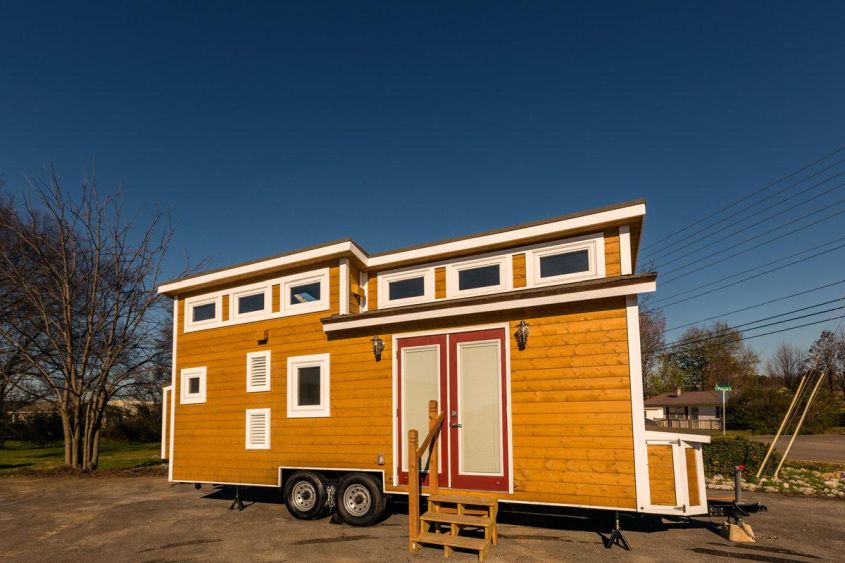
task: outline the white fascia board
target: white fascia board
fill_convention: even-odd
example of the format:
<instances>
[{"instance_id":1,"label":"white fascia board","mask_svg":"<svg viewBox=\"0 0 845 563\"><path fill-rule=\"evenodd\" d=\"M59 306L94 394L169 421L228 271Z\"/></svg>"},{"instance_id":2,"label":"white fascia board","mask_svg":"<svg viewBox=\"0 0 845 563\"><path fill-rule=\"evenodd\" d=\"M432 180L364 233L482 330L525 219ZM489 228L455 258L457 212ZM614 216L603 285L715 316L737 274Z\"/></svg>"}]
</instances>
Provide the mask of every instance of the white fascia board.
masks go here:
<instances>
[{"instance_id":1,"label":"white fascia board","mask_svg":"<svg viewBox=\"0 0 845 563\"><path fill-rule=\"evenodd\" d=\"M651 431L647 430L645 432L645 437L647 441L656 440L662 440L666 441L679 440L696 443L711 443L711 436L703 434L689 434L680 432Z\"/></svg>"},{"instance_id":2,"label":"white fascia board","mask_svg":"<svg viewBox=\"0 0 845 563\"><path fill-rule=\"evenodd\" d=\"M605 211L593 214L497 233L475 237L414 249L386 254L374 257L370 257L366 263L369 268L375 268L398 262L427 258L442 254L465 251L479 247L511 242L552 233L568 231L600 224L619 221L644 216L646 211L645 204L641 203L626 207Z\"/></svg>"},{"instance_id":3,"label":"white fascia board","mask_svg":"<svg viewBox=\"0 0 845 563\"><path fill-rule=\"evenodd\" d=\"M589 290L548 296L530 297L496 303L488 303L460 305L423 311L417 311L386 316L380 316L368 318L355 318L344 321L324 324L324 331L328 332L385 325L411 321L450 317L495 311L499 311L539 306L559 304L579 301L631 295L642 293L652 292L656 290L656 282L652 281L617 287Z\"/></svg>"},{"instance_id":4,"label":"white fascia board","mask_svg":"<svg viewBox=\"0 0 845 563\"><path fill-rule=\"evenodd\" d=\"M340 253L350 252L366 265L367 258L352 241L346 241L327 246L244 265L173 282L158 287L158 293L171 293L191 288L198 285L215 282L243 275L247 275L269 269L278 268L308 260L318 259Z\"/></svg>"}]
</instances>

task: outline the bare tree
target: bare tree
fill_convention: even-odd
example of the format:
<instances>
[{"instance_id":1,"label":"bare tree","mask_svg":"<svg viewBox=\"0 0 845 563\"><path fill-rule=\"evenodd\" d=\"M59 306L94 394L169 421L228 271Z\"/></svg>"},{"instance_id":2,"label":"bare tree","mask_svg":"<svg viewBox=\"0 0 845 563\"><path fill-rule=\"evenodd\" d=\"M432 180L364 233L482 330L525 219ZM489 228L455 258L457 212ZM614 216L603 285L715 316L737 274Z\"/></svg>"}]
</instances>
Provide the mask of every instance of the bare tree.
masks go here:
<instances>
[{"instance_id":1,"label":"bare tree","mask_svg":"<svg viewBox=\"0 0 845 563\"><path fill-rule=\"evenodd\" d=\"M659 364L659 352L665 345L666 318L659 309L651 307L644 303L640 310L639 316L640 326L641 356L644 384L644 392L647 397L654 392L658 386L655 381Z\"/></svg>"},{"instance_id":2,"label":"bare tree","mask_svg":"<svg viewBox=\"0 0 845 563\"><path fill-rule=\"evenodd\" d=\"M792 390L796 389L799 383L801 376L805 373L806 369L807 354L798 346L789 344L784 342L779 345L772 356L766 363L765 368L766 375L772 378L780 379L786 387Z\"/></svg>"},{"instance_id":3,"label":"bare tree","mask_svg":"<svg viewBox=\"0 0 845 563\"><path fill-rule=\"evenodd\" d=\"M807 360L807 367L827 374L828 389L831 394L840 389L845 395L845 387L842 383L845 378L845 333L837 333L825 329L810 348Z\"/></svg>"},{"instance_id":4,"label":"bare tree","mask_svg":"<svg viewBox=\"0 0 845 563\"><path fill-rule=\"evenodd\" d=\"M49 392L60 413L64 430L65 464L85 471L97 468L100 434L105 408L110 398L137 384L156 360L163 319L162 302L156 291L162 263L173 233L160 212L155 212L148 223L137 228L122 216L120 194L100 196L93 173L83 179L78 198L72 198L62 187L58 174L51 166L46 180L31 180L29 193L12 217L3 217L1 227L14 235L24 260L13 260L7 255L0 257L0 286L14 288L15 296L33 313L25 322L13 318L0 328L0 336L6 346L11 346ZM28 346L23 344L25 334L34 338Z\"/></svg>"}]
</instances>

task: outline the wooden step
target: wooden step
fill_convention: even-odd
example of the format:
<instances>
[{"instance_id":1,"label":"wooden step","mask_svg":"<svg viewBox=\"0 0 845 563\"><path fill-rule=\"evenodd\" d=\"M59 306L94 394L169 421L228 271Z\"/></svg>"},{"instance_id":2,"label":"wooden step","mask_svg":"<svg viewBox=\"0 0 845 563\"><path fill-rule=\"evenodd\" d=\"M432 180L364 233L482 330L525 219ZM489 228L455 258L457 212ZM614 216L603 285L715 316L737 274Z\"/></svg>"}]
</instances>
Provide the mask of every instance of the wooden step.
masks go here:
<instances>
[{"instance_id":1,"label":"wooden step","mask_svg":"<svg viewBox=\"0 0 845 563\"><path fill-rule=\"evenodd\" d=\"M481 552L485 551L488 545L486 540L482 539L474 538L463 536L456 536L448 534L436 534L424 532L419 535L414 541L421 543L438 545L478 551Z\"/></svg>"},{"instance_id":2,"label":"wooden step","mask_svg":"<svg viewBox=\"0 0 845 563\"><path fill-rule=\"evenodd\" d=\"M483 527L488 527L491 523L491 519L487 517L467 515L462 515L451 513L441 513L428 511L419 518L423 521L442 523L465 525Z\"/></svg>"},{"instance_id":3,"label":"wooden step","mask_svg":"<svg viewBox=\"0 0 845 563\"><path fill-rule=\"evenodd\" d=\"M498 505L498 499L491 497L464 495L457 495L445 493L439 493L428 495L428 501L438 502L442 502L459 504L477 506L485 506L492 507Z\"/></svg>"}]
</instances>

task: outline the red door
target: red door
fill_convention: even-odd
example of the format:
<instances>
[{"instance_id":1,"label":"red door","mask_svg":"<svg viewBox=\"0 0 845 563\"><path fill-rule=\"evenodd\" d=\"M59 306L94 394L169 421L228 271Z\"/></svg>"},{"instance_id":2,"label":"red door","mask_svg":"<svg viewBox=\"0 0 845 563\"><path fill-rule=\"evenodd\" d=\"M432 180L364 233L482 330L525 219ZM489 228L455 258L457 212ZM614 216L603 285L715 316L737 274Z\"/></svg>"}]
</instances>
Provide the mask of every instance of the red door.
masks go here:
<instances>
[{"instance_id":1,"label":"red door","mask_svg":"<svg viewBox=\"0 0 845 563\"><path fill-rule=\"evenodd\" d=\"M506 333L503 328L452 334L404 338L398 339L397 418L397 454L399 483L407 484L407 433L410 428L418 429L420 442L425 438L428 426L428 400L438 399L441 412L446 412L445 423L441 438L439 483L442 487L495 491L508 491L509 487L507 396L506 377ZM428 457L423 457L422 467L426 467ZM428 481L424 472L423 483Z\"/></svg>"},{"instance_id":2,"label":"red door","mask_svg":"<svg viewBox=\"0 0 845 563\"><path fill-rule=\"evenodd\" d=\"M449 462L451 488L497 491L508 491L510 480L508 458L508 436L505 333L504 328L453 334L449 336L449 410L448 414L450 451Z\"/></svg>"}]
</instances>

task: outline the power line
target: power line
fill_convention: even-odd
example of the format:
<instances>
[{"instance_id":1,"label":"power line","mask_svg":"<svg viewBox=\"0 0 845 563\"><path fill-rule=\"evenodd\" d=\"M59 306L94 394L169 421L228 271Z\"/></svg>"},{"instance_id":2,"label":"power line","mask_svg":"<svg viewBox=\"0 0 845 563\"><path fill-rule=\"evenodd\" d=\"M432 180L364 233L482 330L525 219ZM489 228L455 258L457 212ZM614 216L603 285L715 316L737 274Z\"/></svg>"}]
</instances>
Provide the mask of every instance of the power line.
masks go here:
<instances>
[{"instance_id":1,"label":"power line","mask_svg":"<svg viewBox=\"0 0 845 563\"><path fill-rule=\"evenodd\" d=\"M843 187L845 183L835 186L817 194L789 208L780 211L731 233L726 234L721 231L715 231L694 240L677 248L661 253L657 256L653 256L651 260L656 261L674 254L718 234L724 234L719 240L725 240L749 230L774 218L789 212L816 199ZM756 212L761 213L778 206L793 198L819 186L835 178L845 175L845 171L828 178L778 202ZM708 247L704 246L703 248L691 250L688 254L694 254ZM734 226L742 223L752 216L739 220ZM843 160L839 162L845 162L845 158Z\"/></svg>"},{"instance_id":2,"label":"power line","mask_svg":"<svg viewBox=\"0 0 845 563\"><path fill-rule=\"evenodd\" d=\"M748 195L743 197L720 209L662 238L646 247L653 247L660 244L664 241L688 230L737 205L746 201L776 185L806 170L844 150L845 146L843 146L811 162L797 170L780 178L773 182L764 186Z\"/></svg>"},{"instance_id":3,"label":"power line","mask_svg":"<svg viewBox=\"0 0 845 563\"><path fill-rule=\"evenodd\" d=\"M845 318L845 314L840 316L831 318L807 323L790 327L783 328L768 332L750 336L747 337L743 336L738 339L740 341L745 341L756 338L789 331L810 326L821 324L823 323ZM670 356L678 353L678 351L671 351L656 355L655 358L660 358ZM706 349L719 344L718 343L703 347Z\"/></svg>"},{"instance_id":4,"label":"power line","mask_svg":"<svg viewBox=\"0 0 845 563\"><path fill-rule=\"evenodd\" d=\"M845 279L837 281L810 289L766 301L745 307L691 322L666 329L664 333L671 332L694 325L704 323L711 320L730 316L734 314L747 311L759 307L799 296L803 295L845 283Z\"/></svg>"},{"instance_id":5,"label":"power line","mask_svg":"<svg viewBox=\"0 0 845 563\"><path fill-rule=\"evenodd\" d=\"M792 266L837 250L845 247L845 243L837 246L817 253L758 273L704 292L703 292L659 306L664 309L677 304L681 303L731 287L772 272ZM789 257L778 259L773 261L732 275L725 278L704 284L688 290L683 291L667 297L655 300L653 303L657 304L703 288L718 284L726 280L761 268L775 263L780 262L793 256L797 256L845 239L845 237L841 238L795 254Z\"/></svg>"},{"instance_id":6,"label":"power line","mask_svg":"<svg viewBox=\"0 0 845 563\"><path fill-rule=\"evenodd\" d=\"M782 316L810 309L835 302L842 301L838 298L833 300L813 306L799 309L733 326L729 326L725 328L698 338L666 345L656 350L662 351L694 345L699 343L722 338L733 331L742 327L755 324ZM845 308L844 304L839 306L811 313L760 325L745 329L746 331L763 329L767 327L803 319L838 310Z\"/></svg>"},{"instance_id":7,"label":"power line","mask_svg":"<svg viewBox=\"0 0 845 563\"><path fill-rule=\"evenodd\" d=\"M730 259L741 255L786 237L814 226L845 213L845 208L827 216L757 244L753 246L734 253L719 260L713 261L699 267L663 281L663 284L669 283ZM845 203L845 198L831 205L818 210L771 230L776 230L782 228L795 222L838 205ZM761 237L772 231L760 234L709 255L709 257L715 257L736 247ZM669 271L666 275L683 270L694 265L694 261Z\"/></svg>"}]
</instances>

